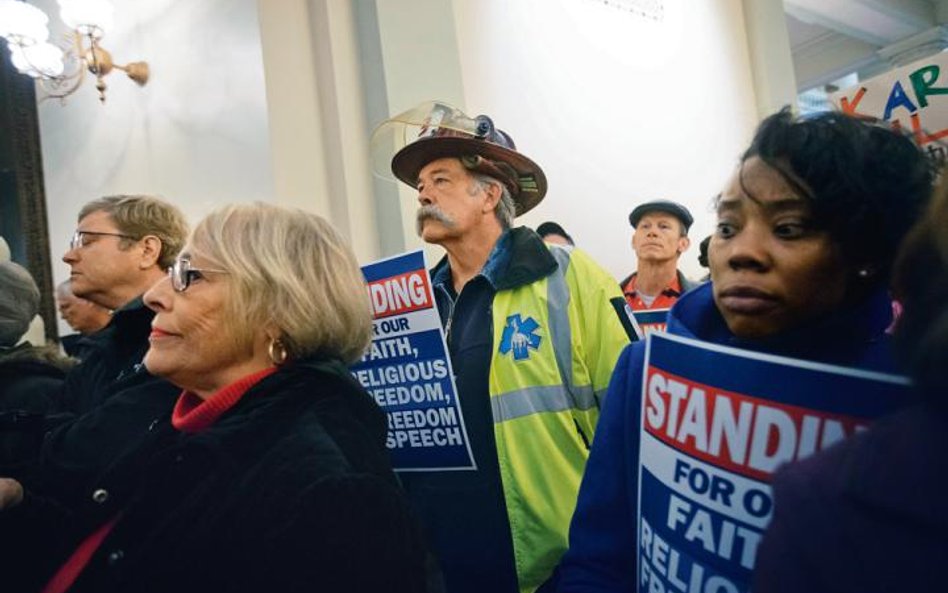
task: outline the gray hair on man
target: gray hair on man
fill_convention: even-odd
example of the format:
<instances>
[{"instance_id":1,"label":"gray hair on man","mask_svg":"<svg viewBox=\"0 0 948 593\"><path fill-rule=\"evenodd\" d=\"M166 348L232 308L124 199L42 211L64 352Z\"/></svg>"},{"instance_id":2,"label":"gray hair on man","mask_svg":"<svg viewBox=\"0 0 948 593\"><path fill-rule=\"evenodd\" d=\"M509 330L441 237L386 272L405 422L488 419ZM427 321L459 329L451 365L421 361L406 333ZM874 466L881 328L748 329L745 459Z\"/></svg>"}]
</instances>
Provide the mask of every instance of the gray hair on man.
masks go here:
<instances>
[{"instance_id":1,"label":"gray hair on man","mask_svg":"<svg viewBox=\"0 0 948 593\"><path fill-rule=\"evenodd\" d=\"M473 195L482 190L486 192L489 186L495 184L501 188L501 197L494 209L495 215L502 228L505 230L512 228L516 212L516 208L515 203L508 187L500 181L492 177L485 175L472 173L473 182L469 193Z\"/></svg>"},{"instance_id":2,"label":"gray hair on man","mask_svg":"<svg viewBox=\"0 0 948 593\"><path fill-rule=\"evenodd\" d=\"M183 245L188 233L188 223L182 212L174 205L157 197L145 195L115 195L100 198L85 204L78 215L79 222L88 215L98 211L107 212L121 233L126 234L138 240L148 235L156 236L161 241L161 249L157 263L160 268L164 269L171 266ZM123 249L128 248L128 239L123 239Z\"/></svg>"},{"instance_id":3,"label":"gray hair on man","mask_svg":"<svg viewBox=\"0 0 948 593\"><path fill-rule=\"evenodd\" d=\"M0 262L0 348L9 348L15 346L27 331L31 321L38 312L40 303L40 292L30 273L23 267L11 261Z\"/></svg>"}]
</instances>

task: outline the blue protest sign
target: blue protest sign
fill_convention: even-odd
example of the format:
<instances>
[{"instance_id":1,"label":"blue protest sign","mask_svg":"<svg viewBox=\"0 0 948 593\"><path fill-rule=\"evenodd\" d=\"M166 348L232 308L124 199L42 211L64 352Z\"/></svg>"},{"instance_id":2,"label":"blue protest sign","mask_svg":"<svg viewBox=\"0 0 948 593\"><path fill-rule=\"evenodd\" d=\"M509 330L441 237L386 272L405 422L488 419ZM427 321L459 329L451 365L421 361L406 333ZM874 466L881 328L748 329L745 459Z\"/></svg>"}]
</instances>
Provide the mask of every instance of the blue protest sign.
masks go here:
<instances>
[{"instance_id":1,"label":"blue protest sign","mask_svg":"<svg viewBox=\"0 0 948 593\"><path fill-rule=\"evenodd\" d=\"M395 471L432 471L476 469L472 456L454 381L452 370L422 250L388 258L362 267L373 309L373 341L365 356L351 368L352 372L387 415L388 423L387 445Z\"/></svg>"},{"instance_id":2,"label":"blue protest sign","mask_svg":"<svg viewBox=\"0 0 948 593\"><path fill-rule=\"evenodd\" d=\"M901 407L907 399L907 378L739 350L660 333L649 335L646 351L640 432L638 534L639 592L679 591L743 593L749 590L758 545L772 515L771 476L780 464L804 458L866 427L872 419Z\"/></svg>"},{"instance_id":3,"label":"blue protest sign","mask_svg":"<svg viewBox=\"0 0 948 593\"><path fill-rule=\"evenodd\" d=\"M670 309L666 308L664 309L654 309L633 311L633 316L644 334L645 335L658 331L666 331L667 317Z\"/></svg>"}]
</instances>

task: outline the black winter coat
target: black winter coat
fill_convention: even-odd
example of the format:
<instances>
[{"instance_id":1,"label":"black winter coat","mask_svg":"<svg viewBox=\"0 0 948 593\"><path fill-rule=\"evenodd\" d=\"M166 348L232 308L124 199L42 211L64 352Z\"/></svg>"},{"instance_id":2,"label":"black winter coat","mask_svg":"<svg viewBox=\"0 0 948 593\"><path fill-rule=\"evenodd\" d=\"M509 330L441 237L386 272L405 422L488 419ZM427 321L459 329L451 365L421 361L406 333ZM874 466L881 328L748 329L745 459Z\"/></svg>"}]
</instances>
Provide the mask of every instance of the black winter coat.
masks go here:
<instances>
[{"instance_id":1,"label":"black winter coat","mask_svg":"<svg viewBox=\"0 0 948 593\"><path fill-rule=\"evenodd\" d=\"M148 337L151 331L151 322L155 313L144 305L142 298L138 297L113 313L112 318L106 327L84 339L85 354L82 362L68 375L62 394L53 412L64 412L79 415L91 410L128 385L135 382L137 377L147 374L141 362L149 347Z\"/></svg>"},{"instance_id":2,"label":"black winter coat","mask_svg":"<svg viewBox=\"0 0 948 593\"><path fill-rule=\"evenodd\" d=\"M74 479L95 477L143 432L157 415L170 412L180 389L161 379L150 375L141 362L149 346L148 337L154 312L146 308L140 296L114 312L109 326L83 339L89 349L86 358L68 373L60 391L50 398L47 416L13 423L0 421L0 475L15 477L43 497L57 496L60 485L72 490Z\"/></svg>"},{"instance_id":3,"label":"black winter coat","mask_svg":"<svg viewBox=\"0 0 948 593\"><path fill-rule=\"evenodd\" d=\"M52 349L33 347L28 344L0 353L0 475L4 475L2 470L32 458L40 443L43 416L50 407L52 400L57 397L63 383L69 361L60 357Z\"/></svg>"},{"instance_id":4,"label":"black winter coat","mask_svg":"<svg viewBox=\"0 0 948 593\"><path fill-rule=\"evenodd\" d=\"M23 591L40 587L86 536L112 518L121 516L69 593L149 592L364 591L424 591L425 555L417 527L390 468L384 442L386 427L383 413L339 362L300 362L263 379L209 428L195 435L176 431L167 416L157 421L146 436L94 482L77 487L82 497L58 507L29 499L12 512L0 513L0 574L18 576Z\"/></svg>"},{"instance_id":5,"label":"black winter coat","mask_svg":"<svg viewBox=\"0 0 948 593\"><path fill-rule=\"evenodd\" d=\"M0 353L0 411L21 410L32 413L44 413L50 408L50 400L56 397L63 383L67 371L71 365L69 360L55 355L49 348L32 347L28 344Z\"/></svg>"}]
</instances>

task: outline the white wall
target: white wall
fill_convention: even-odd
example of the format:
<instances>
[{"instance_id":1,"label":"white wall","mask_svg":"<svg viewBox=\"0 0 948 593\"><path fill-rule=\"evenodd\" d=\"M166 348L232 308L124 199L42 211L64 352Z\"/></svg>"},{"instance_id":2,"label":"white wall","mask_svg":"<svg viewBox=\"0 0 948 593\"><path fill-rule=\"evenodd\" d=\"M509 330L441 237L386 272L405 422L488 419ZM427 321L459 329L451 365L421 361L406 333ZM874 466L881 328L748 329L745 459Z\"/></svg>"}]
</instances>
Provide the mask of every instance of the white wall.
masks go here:
<instances>
[{"instance_id":1,"label":"white wall","mask_svg":"<svg viewBox=\"0 0 948 593\"><path fill-rule=\"evenodd\" d=\"M709 201L721 188L758 119L741 0L666 1L664 21L655 23L591 0L377 0L371 20L359 16L366 0L297 0L270 5L270 0L142 0L116 3L116 28L103 41L119 62L146 59L152 68L152 82L139 89L118 71L108 77L108 103L101 107L90 81L63 106L52 100L39 107L55 281L65 279L68 269L60 260L82 204L100 195L125 192L155 193L177 203L194 222L217 204L258 199L289 202L322 213L348 229L363 260L374 253L385 225L402 227L383 242L379 255L388 255L397 241L416 247L413 218L416 202L408 189L398 199L389 188L377 200L397 200L400 217L389 211L376 220L368 194L371 190L365 159L368 131L378 120L369 109L367 125L345 110L359 110L357 95L393 114L433 97L459 103L471 114L486 112L516 139L519 147L544 167L552 187L546 200L520 222L533 226L547 219L557 220L617 278L635 267L626 215L638 201L667 197L687 204L695 212L694 244L713 229ZM699 276L695 246L681 261L686 274ZM344 39L346 34L362 36L361 57L376 62L358 64L357 44ZM53 0L37 2L58 25L58 10ZM330 199L297 189L329 187ZM376 57L365 54L366 34L378 48ZM315 87L319 100L296 101L289 95L311 96ZM308 52L299 63L287 61L293 51ZM340 2L354 8L360 30ZM280 151L296 151L290 167ZM315 141L321 151L302 149ZM373 74L359 82L359 72Z\"/></svg>"},{"instance_id":2,"label":"white wall","mask_svg":"<svg viewBox=\"0 0 948 593\"><path fill-rule=\"evenodd\" d=\"M68 277L68 266L59 260L76 225L76 215L83 204L99 196L120 193L146 193L159 195L178 205L193 223L221 203L257 200L272 201L274 194L259 27L255 0L203 0L195 3L170 0L137 0L133 2L116 2L115 30L107 34L102 43L119 63L145 59L151 66L151 81L140 89L118 70L107 76L107 103L100 106L91 76L62 106L58 100L47 100L39 105L39 113L54 281L58 283ZM45 0L35 3L49 14L51 27L62 27L56 2ZM61 323L61 334L70 330Z\"/></svg>"},{"instance_id":3,"label":"white wall","mask_svg":"<svg viewBox=\"0 0 948 593\"><path fill-rule=\"evenodd\" d=\"M754 87L740 0L666 1L663 22L656 22L612 8L597 0L453 0L467 113L491 115L498 126L511 134L520 149L544 167L551 188L544 202L519 221L532 227L547 219L560 222L581 246L620 279L636 267L627 215L637 203L663 197L687 204L696 218L691 234L693 246L681 259L681 268L695 279L704 273L697 263L697 243L714 228L710 202L730 175L757 122Z\"/></svg>"}]
</instances>

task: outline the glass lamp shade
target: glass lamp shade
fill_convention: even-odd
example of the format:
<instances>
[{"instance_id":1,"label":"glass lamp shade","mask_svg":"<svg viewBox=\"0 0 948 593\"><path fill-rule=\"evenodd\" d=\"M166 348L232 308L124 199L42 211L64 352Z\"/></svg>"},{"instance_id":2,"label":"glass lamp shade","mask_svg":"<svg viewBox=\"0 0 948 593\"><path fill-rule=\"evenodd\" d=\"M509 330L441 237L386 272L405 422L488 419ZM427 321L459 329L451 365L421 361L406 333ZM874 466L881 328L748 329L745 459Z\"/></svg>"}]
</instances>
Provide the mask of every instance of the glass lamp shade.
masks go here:
<instances>
[{"instance_id":1,"label":"glass lamp shade","mask_svg":"<svg viewBox=\"0 0 948 593\"><path fill-rule=\"evenodd\" d=\"M12 44L27 46L45 42L50 35L47 27L48 17L43 11L31 5L15 0L0 0L0 36L6 39Z\"/></svg>"},{"instance_id":2,"label":"glass lamp shade","mask_svg":"<svg viewBox=\"0 0 948 593\"><path fill-rule=\"evenodd\" d=\"M35 78L54 78L61 75L64 70L63 53L60 48L47 42L26 46L10 45L12 63L19 71Z\"/></svg>"},{"instance_id":3,"label":"glass lamp shade","mask_svg":"<svg viewBox=\"0 0 948 593\"><path fill-rule=\"evenodd\" d=\"M66 25L82 34L100 37L112 28L114 20L114 7L109 0L59 0L61 18Z\"/></svg>"}]
</instances>

